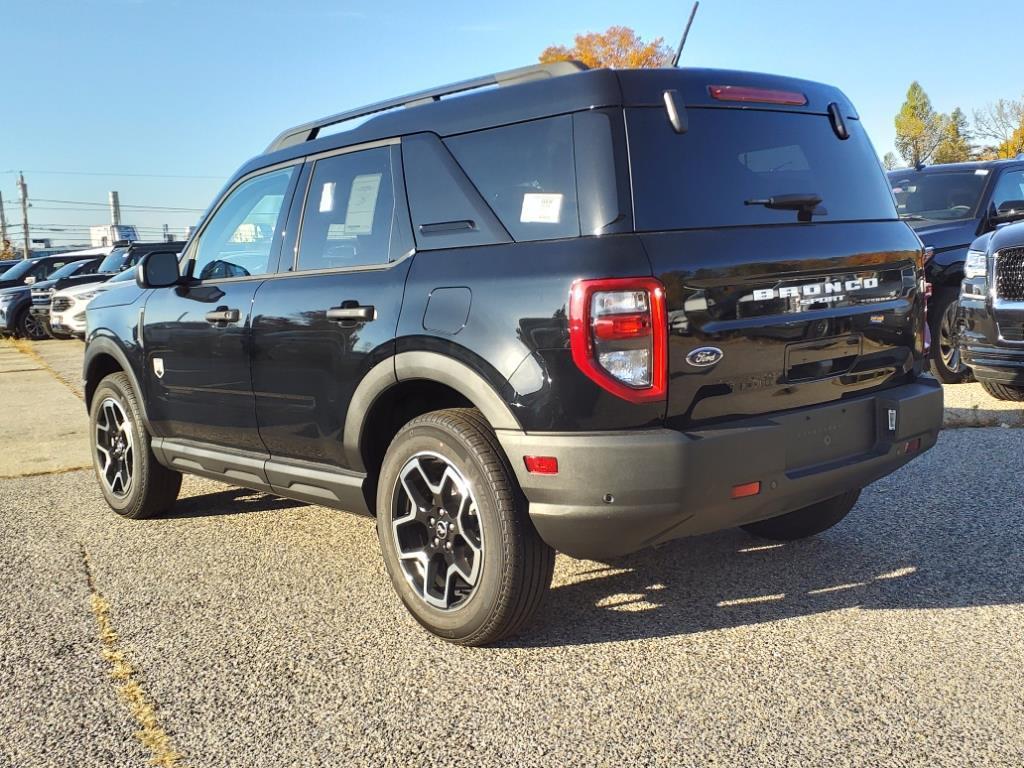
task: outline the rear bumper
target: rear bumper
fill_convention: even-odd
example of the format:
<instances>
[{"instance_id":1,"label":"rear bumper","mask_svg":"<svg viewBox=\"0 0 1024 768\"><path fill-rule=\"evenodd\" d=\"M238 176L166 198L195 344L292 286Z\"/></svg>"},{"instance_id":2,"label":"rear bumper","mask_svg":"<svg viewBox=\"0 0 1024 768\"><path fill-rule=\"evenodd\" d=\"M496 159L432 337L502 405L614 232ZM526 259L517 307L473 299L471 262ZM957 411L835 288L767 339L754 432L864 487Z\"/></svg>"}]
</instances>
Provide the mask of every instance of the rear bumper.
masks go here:
<instances>
[{"instance_id":1,"label":"rear bumper","mask_svg":"<svg viewBox=\"0 0 1024 768\"><path fill-rule=\"evenodd\" d=\"M935 444L943 416L942 387L928 376L916 382L858 398L685 432L664 429L607 433L546 434L499 431L498 436L528 500L530 516L544 541L572 557L614 557L676 538L710 532L780 515L866 485L892 472ZM557 476L527 473L523 457L531 455L557 456L559 467ZM732 500L733 486L760 481L759 495ZM889 410L896 411L896 430L889 430ZM908 454L907 443L921 438L918 450Z\"/></svg>"}]
</instances>

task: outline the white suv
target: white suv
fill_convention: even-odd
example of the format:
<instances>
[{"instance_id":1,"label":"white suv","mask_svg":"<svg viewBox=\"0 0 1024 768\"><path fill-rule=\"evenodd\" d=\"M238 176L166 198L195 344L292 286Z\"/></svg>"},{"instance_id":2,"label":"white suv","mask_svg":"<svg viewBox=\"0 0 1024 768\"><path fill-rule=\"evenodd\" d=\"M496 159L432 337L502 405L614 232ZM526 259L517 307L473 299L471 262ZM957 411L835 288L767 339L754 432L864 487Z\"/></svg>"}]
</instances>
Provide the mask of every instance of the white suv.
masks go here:
<instances>
[{"instance_id":1,"label":"white suv","mask_svg":"<svg viewBox=\"0 0 1024 768\"><path fill-rule=\"evenodd\" d=\"M134 280L136 270L132 268L120 273L103 283L89 283L71 287L54 293L51 299L50 310L50 326L55 332L69 334L84 339L86 330L86 308L91 300L97 295L116 286L122 282Z\"/></svg>"}]
</instances>

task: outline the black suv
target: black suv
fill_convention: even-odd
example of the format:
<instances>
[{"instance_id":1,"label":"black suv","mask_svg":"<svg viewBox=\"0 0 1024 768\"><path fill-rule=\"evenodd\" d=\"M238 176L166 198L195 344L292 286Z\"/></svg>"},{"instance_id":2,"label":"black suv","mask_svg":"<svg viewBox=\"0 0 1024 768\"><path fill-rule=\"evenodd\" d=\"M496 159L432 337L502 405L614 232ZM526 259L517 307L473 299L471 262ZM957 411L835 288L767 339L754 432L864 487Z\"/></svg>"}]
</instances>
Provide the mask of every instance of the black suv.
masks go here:
<instances>
[{"instance_id":1,"label":"black suv","mask_svg":"<svg viewBox=\"0 0 1024 768\"><path fill-rule=\"evenodd\" d=\"M555 549L576 557L609 558L680 537L736 526L768 538L793 539L824 531L849 513L861 489L935 444L942 417L942 390L926 371L922 247L896 211L888 185L851 103L835 88L801 80L721 70L586 70L569 63L502 73L354 110L288 130L232 177L178 261L170 253L152 253L139 265L138 282L104 292L89 305L85 375L98 479L110 507L129 518L155 515L173 505L183 471L329 506L375 515L384 562L397 592L418 621L448 641L481 645L517 631L534 613L551 580Z\"/></svg>"},{"instance_id":2,"label":"black suv","mask_svg":"<svg viewBox=\"0 0 1024 768\"><path fill-rule=\"evenodd\" d=\"M960 302L959 344L965 363L970 366L977 380L990 395L1002 400L1024 402L1024 223L1002 227L975 240L967 255Z\"/></svg>"},{"instance_id":3,"label":"black suv","mask_svg":"<svg viewBox=\"0 0 1024 768\"><path fill-rule=\"evenodd\" d=\"M1024 158L1019 159L948 164L890 171L888 175L901 217L913 227L925 245L934 248L934 255L926 265L926 275L935 290L928 309L932 343L933 372L946 383L960 383L970 379L971 371L962 359L956 340L957 301L969 245L977 237L1001 225L1024 217Z\"/></svg>"}]
</instances>

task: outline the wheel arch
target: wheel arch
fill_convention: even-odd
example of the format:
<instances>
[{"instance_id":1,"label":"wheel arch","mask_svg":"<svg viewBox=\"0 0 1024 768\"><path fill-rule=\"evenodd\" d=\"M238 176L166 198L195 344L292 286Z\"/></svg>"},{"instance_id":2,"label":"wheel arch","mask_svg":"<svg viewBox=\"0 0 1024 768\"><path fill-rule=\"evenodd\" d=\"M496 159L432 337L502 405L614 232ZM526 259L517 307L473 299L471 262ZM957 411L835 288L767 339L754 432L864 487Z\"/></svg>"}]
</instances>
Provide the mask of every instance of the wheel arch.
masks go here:
<instances>
[{"instance_id":1,"label":"wheel arch","mask_svg":"<svg viewBox=\"0 0 1024 768\"><path fill-rule=\"evenodd\" d=\"M86 408L90 408L96 388L101 380L112 373L123 372L128 376L136 395L136 399L142 414L144 424L149 430L149 423L144 392L127 355L116 342L106 336L98 336L90 339L83 359L84 397Z\"/></svg>"},{"instance_id":2,"label":"wheel arch","mask_svg":"<svg viewBox=\"0 0 1024 768\"><path fill-rule=\"evenodd\" d=\"M422 413L452 407L475 407L494 429L522 429L509 406L482 375L464 363L439 353L424 351L406 351L379 363L362 378L351 399L346 414L343 441L349 468L375 477L388 445L401 426Z\"/></svg>"}]
</instances>

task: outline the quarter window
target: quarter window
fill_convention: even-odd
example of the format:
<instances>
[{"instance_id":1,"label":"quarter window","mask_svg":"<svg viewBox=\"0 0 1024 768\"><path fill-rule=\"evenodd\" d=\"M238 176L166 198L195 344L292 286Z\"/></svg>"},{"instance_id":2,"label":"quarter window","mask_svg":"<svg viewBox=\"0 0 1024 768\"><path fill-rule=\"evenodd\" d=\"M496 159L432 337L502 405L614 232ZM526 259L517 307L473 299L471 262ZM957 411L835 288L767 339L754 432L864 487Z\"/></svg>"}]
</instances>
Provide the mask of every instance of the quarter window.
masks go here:
<instances>
[{"instance_id":1,"label":"quarter window","mask_svg":"<svg viewBox=\"0 0 1024 768\"><path fill-rule=\"evenodd\" d=\"M446 139L446 145L502 223L516 241L551 239L580 236L571 116L560 116L466 134Z\"/></svg>"},{"instance_id":2,"label":"quarter window","mask_svg":"<svg viewBox=\"0 0 1024 768\"><path fill-rule=\"evenodd\" d=\"M395 229L395 197L392 176L391 151L389 147L378 147L316 160L305 204L298 250L298 270L330 269L381 264L389 260L392 236Z\"/></svg>"},{"instance_id":3,"label":"quarter window","mask_svg":"<svg viewBox=\"0 0 1024 768\"><path fill-rule=\"evenodd\" d=\"M276 235L280 228L283 204L294 169L290 167L251 178L244 182L234 190L216 212L199 238L191 274L201 280L261 275L269 270Z\"/></svg>"}]
</instances>

